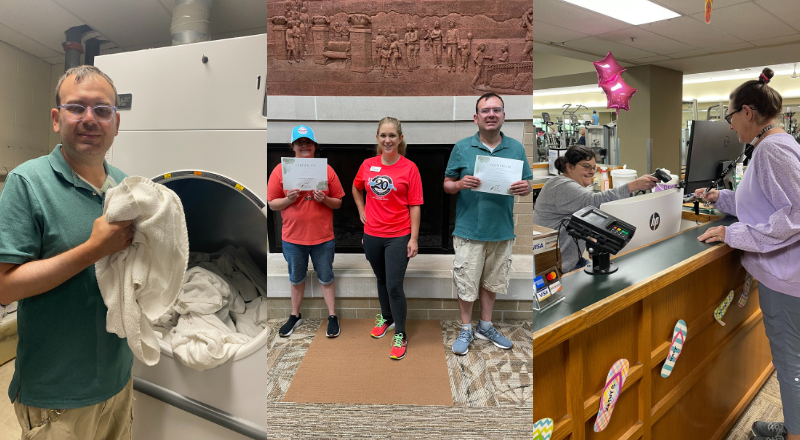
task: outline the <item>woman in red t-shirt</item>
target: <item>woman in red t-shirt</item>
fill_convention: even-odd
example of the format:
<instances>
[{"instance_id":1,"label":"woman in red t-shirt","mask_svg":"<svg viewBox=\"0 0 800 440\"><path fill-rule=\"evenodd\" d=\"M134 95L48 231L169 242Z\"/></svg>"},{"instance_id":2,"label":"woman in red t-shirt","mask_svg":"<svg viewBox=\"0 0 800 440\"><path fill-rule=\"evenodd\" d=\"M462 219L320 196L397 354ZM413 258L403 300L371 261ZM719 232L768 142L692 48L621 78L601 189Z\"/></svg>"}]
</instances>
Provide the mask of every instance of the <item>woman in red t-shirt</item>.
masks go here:
<instances>
[{"instance_id":1,"label":"woman in red t-shirt","mask_svg":"<svg viewBox=\"0 0 800 440\"><path fill-rule=\"evenodd\" d=\"M270 209L281 212L282 222L282 246L284 258L287 262L291 289L292 312L288 320L279 330L279 336L287 338L302 321L300 310L304 292L309 256L313 263L329 313L326 337L337 337L340 333L340 327L335 312L335 297L334 276L332 267L335 251L332 210L340 207L345 193L335 172L329 165L327 169L328 189L323 191L316 190L303 193L298 189L284 190L282 167L279 163L271 173L268 183L267 198ZM294 128L292 134L292 148L297 158L313 158L317 146L312 129L302 125Z\"/></svg>"},{"instance_id":2,"label":"woman in red t-shirt","mask_svg":"<svg viewBox=\"0 0 800 440\"><path fill-rule=\"evenodd\" d=\"M405 325L407 308L403 285L405 273L409 259L417 255L418 248L417 244L423 196L420 174L416 165L405 157L406 144L403 137L401 124L396 118L386 117L378 123L376 156L363 161L354 181L352 191L364 228L363 248L376 276L379 299L382 313L376 316L376 325L370 334L376 338L383 337L389 329L394 328L395 333L390 354L391 359L401 359L405 356L407 344ZM366 189L367 198L366 205L362 192Z\"/></svg>"}]
</instances>

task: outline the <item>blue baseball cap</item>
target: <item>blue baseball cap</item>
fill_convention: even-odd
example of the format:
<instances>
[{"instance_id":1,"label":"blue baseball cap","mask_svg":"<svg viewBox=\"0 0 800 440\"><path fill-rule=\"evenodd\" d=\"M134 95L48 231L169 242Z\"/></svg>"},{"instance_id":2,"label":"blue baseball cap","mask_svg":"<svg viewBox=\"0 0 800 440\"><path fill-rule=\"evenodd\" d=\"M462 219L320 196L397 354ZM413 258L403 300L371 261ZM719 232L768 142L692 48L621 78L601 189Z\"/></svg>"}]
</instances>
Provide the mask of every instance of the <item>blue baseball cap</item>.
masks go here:
<instances>
[{"instance_id":1,"label":"blue baseball cap","mask_svg":"<svg viewBox=\"0 0 800 440\"><path fill-rule=\"evenodd\" d=\"M316 143L318 142L315 139L314 134L311 128L303 125L295 127L292 131L291 143L292 143L301 138L307 138Z\"/></svg>"}]
</instances>

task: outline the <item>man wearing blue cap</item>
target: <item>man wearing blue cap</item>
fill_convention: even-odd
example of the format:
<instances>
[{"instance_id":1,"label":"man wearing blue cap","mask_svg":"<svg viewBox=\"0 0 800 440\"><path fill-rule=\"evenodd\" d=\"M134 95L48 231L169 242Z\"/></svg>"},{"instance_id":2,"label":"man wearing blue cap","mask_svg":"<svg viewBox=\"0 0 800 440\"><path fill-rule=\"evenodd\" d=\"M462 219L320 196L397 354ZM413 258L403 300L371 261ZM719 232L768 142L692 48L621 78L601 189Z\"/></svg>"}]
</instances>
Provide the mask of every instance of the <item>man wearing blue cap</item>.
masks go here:
<instances>
[{"instance_id":1,"label":"man wearing blue cap","mask_svg":"<svg viewBox=\"0 0 800 440\"><path fill-rule=\"evenodd\" d=\"M318 190L308 191L304 194L298 189L284 190L282 167L279 163L271 173L268 183L267 199L270 209L281 212L282 224L282 247L284 257L288 264L288 269L291 286L291 298L292 312L288 320L279 330L279 337L289 337L302 322L300 310L305 289L305 281L310 257L314 266L329 313L326 336L330 338L337 337L340 333L340 328L335 312L335 295L334 276L332 268L335 246L333 230L333 210L341 207L344 191L336 174L331 167L327 165L327 190ZM292 130L291 143L295 158L313 158L318 144L310 127L299 125Z\"/></svg>"},{"instance_id":2,"label":"man wearing blue cap","mask_svg":"<svg viewBox=\"0 0 800 440\"><path fill-rule=\"evenodd\" d=\"M599 115L598 115L596 110L593 110L592 119L592 124L595 125L599 125Z\"/></svg>"}]
</instances>

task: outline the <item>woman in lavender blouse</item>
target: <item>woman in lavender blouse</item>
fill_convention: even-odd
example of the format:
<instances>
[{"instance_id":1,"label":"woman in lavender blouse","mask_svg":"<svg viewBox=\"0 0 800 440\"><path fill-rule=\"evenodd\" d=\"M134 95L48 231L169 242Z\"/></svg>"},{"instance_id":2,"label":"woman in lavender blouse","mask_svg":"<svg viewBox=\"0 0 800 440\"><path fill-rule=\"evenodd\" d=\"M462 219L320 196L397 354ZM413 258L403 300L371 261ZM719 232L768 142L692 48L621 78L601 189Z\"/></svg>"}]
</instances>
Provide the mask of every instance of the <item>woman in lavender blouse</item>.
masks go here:
<instances>
[{"instance_id":1,"label":"woman in lavender blouse","mask_svg":"<svg viewBox=\"0 0 800 440\"><path fill-rule=\"evenodd\" d=\"M743 250L742 265L758 282L760 304L780 387L785 423L755 422L752 429L757 439L775 439L800 440L800 174L800 147L793 137L777 126L776 118L781 114L782 96L767 84L775 73L766 67L758 80L747 81L731 93L728 114L724 117L741 142L754 145L755 149L750 163L736 191L724 190L712 190L702 197L714 203L718 210L737 217L739 221L730 225L710 228L697 239L707 243L724 242L733 248ZM702 188L695 193L699 198L706 189Z\"/></svg>"}]
</instances>

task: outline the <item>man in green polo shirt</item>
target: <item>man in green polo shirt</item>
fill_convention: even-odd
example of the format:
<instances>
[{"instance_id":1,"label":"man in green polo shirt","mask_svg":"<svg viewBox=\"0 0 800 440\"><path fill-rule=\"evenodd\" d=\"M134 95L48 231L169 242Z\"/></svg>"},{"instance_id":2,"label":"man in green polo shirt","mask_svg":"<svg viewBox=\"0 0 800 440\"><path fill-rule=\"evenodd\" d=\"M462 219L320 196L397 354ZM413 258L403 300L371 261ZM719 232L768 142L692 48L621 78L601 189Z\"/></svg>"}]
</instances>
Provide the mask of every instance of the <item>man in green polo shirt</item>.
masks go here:
<instances>
[{"instance_id":1,"label":"man in green polo shirt","mask_svg":"<svg viewBox=\"0 0 800 440\"><path fill-rule=\"evenodd\" d=\"M50 155L31 160L15 168L8 176L0 197L0 304L18 301L18 343L14 375L9 388L9 396L14 405L24 438L49 439L130 439L132 416L132 353L125 340L106 331L106 308L97 284L94 262L129 247L132 237L131 222L108 223L102 214L106 190L124 178L125 174L105 162L104 157L118 132L120 117L116 112L117 92L110 78L93 66L81 66L68 70L59 81L56 90L57 108L51 111L54 132L59 133L61 141Z\"/></svg>"},{"instance_id":2,"label":"man in green polo shirt","mask_svg":"<svg viewBox=\"0 0 800 440\"><path fill-rule=\"evenodd\" d=\"M513 183L510 188L512 195L523 197L528 195L532 189L529 181L533 176L521 143L504 135L501 130L505 118L504 103L501 97L493 93L486 93L477 100L474 121L479 131L473 136L457 142L451 153L445 173L444 190L450 194L458 194L456 210L456 221L453 237L455 251L454 268L454 283L458 291L460 312L462 320L462 331L452 347L453 352L458 355L465 355L473 338L471 323L473 304L479 298L481 306L480 319L473 337L490 341L501 349L510 349L513 343L495 329L491 322L496 294L507 294L512 253L512 247L515 236L513 218L514 197L475 191L480 185L480 179L473 176L476 157L480 155L519 160L523 162L522 180Z\"/></svg>"}]
</instances>

